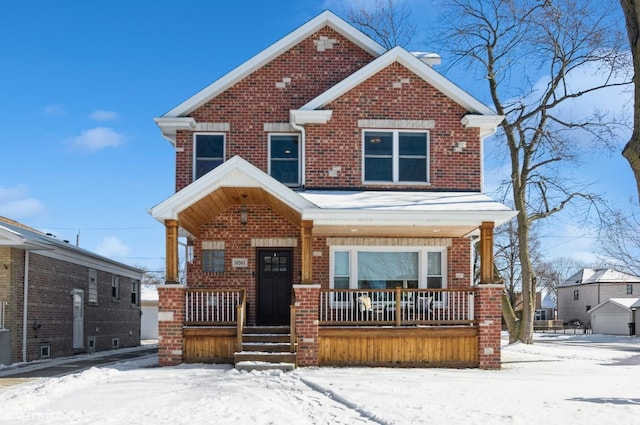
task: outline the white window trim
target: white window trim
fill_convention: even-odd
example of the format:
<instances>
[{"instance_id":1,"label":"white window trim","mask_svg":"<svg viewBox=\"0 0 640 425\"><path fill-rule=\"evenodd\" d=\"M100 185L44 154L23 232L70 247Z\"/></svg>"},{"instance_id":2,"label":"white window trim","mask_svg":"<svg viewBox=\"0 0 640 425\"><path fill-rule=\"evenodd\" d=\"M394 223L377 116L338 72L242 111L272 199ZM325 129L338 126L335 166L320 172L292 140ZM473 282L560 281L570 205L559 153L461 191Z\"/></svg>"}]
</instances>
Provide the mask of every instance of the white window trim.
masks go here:
<instances>
[{"instance_id":1,"label":"white window trim","mask_svg":"<svg viewBox=\"0 0 640 425\"><path fill-rule=\"evenodd\" d=\"M427 289L427 252L441 252L442 288L444 289L448 287L447 276L448 272L447 265L447 246L441 246L420 247L412 246L354 246L330 246L330 257L329 261L330 273L330 287L332 290L334 285L335 259L335 252L349 252L349 289L358 289L357 270L358 272L357 257L358 252L416 252L419 254L418 259L418 289Z\"/></svg>"},{"instance_id":2,"label":"white window trim","mask_svg":"<svg viewBox=\"0 0 640 425\"><path fill-rule=\"evenodd\" d=\"M430 146L430 131L423 129L417 130L415 129L371 128L361 130L361 152L362 162L361 166L362 174L362 183L378 185L414 185L418 186L422 185L427 186L431 185L430 172L430 161L431 157ZM365 164L366 160L365 153L365 134L368 132L391 132L393 135L392 160L392 181L365 180ZM399 181L399 133L422 133L426 134L427 141L426 154L426 181Z\"/></svg>"},{"instance_id":3,"label":"white window trim","mask_svg":"<svg viewBox=\"0 0 640 425\"><path fill-rule=\"evenodd\" d=\"M194 182L197 178L196 175L197 147L197 136L202 135L219 135L223 136L223 153L222 162L224 163L226 160L226 148L227 136L225 132L194 132L192 138L192 179Z\"/></svg>"},{"instance_id":4,"label":"white window trim","mask_svg":"<svg viewBox=\"0 0 640 425\"><path fill-rule=\"evenodd\" d=\"M268 173L271 177L272 160L271 151L271 140L272 136L296 136L298 140L298 182L294 184L288 183L282 183L289 187L300 187L302 183L302 157L303 153L302 152L301 137L300 133L294 132L274 132L268 134Z\"/></svg>"}]
</instances>

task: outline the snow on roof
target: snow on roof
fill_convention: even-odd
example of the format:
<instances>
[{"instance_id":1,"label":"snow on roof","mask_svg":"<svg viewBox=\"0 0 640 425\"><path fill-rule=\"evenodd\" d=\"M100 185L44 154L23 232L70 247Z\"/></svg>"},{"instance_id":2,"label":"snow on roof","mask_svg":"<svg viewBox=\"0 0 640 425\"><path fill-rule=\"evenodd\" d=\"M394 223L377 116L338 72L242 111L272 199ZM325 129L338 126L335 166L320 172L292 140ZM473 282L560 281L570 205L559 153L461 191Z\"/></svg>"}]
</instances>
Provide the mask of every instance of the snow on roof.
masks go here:
<instances>
[{"instance_id":1,"label":"snow on roof","mask_svg":"<svg viewBox=\"0 0 640 425\"><path fill-rule=\"evenodd\" d=\"M611 269L582 269L561 284L560 287L564 287L600 283L623 283L640 282L640 277Z\"/></svg>"},{"instance_id":2,"label":"snow on roof","mask_svg":"<svg viewBox=\"0 0 640 425\"><path fill-rule=\"evenodd\" d=\"M387 211L391 210L410 211L463 211L467 212L484 211L513 211L504 205L481 193L475 192L423 192L379 191L332 191L311 190L298 193L322 209L372 210Z\"/></svg>"},{"instance_id":3,"label":"snow on roof","mask_svg":"<svg viewBox=\"0 0 640 425\"><path fill-rule=\"evenodd\" d=\"M640 298L609 298L594 307L587 312L590 313L608 303L612 303L617 305L626 309L630 309L632 306L640 301Z\"/></svg>"}]
</instances>

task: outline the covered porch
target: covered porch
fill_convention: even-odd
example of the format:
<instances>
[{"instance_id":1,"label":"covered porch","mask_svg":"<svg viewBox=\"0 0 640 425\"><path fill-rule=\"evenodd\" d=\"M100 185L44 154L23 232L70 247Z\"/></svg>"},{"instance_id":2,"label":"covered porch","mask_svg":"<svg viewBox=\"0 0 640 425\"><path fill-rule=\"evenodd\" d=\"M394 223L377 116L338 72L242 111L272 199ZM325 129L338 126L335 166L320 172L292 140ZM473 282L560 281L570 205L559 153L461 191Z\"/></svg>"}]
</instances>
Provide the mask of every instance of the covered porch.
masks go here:
<instances>
[{"instance_id":1,"label":"covered porch","mask_svg":"<svg viewBox=\"0 0 640 425\"><path fill-rule=\"evenodd\" d=\"M475 367L498 368L500 364L500 294L503 287L493 278L493 227L511 218L514 212L479 193L293 191L240 158L231 159L152 209L151 214L165 225L167 256L166 284L159 288L160 364L175 364L185 361L222 361L232 363L237 353L245 351L247 330L254 326L256 281L260 272L256 249L266 244L273 246L285 242L292 251L293 268L290 302L285 306L288 316L287 351L295 354L295 364L302 366L360 364L370 365ZM335 246L359 244L363 247L382 246L428 245L433 242L443 252L450 252L449 264L458 250L470 249L471 234L478 243L480 258L480 284L472 285L471 263L459 273L448 272L449 286L428 288L425 274L404 285L388 279L382 287L359 284L354 276L346 288L335 287L329 267ZM202 226L217 215L237 213L240 222L247 209L254 213L261 208L285 219L288 229L297 229L295 237L264 239L243 233L252 241L247 246L245 262L248 266L243 285L227 283L222 279L212 288L194 278L183 284L178 283L178 239L182 234L199 239ZM249 223L259 217L249 216Z\"/></svg>"}]
</instances>

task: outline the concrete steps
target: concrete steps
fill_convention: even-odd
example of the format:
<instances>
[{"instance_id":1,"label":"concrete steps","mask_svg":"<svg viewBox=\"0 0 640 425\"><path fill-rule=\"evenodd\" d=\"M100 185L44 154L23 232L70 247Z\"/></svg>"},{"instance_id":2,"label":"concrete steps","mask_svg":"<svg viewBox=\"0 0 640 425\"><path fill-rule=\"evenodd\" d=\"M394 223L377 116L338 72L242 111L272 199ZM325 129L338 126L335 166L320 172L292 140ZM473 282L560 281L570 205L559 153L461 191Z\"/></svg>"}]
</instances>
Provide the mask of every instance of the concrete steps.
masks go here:
<instances>
[{"instance_id":1,"label":"concrete steps","mask_svg":"<svg viewBox=\"0 0 640 425\"><path fill-rule=\"evenodd\" d=\"M289 326L249 326L244 328L243 333L243 342L242 351L234 353L234 361L236 369L249 371L254 370L265 370L274 369L288 371L295 369L297 362L297 354L291 351L290 339L291 337Z\"/></svg>"}]
</instances>

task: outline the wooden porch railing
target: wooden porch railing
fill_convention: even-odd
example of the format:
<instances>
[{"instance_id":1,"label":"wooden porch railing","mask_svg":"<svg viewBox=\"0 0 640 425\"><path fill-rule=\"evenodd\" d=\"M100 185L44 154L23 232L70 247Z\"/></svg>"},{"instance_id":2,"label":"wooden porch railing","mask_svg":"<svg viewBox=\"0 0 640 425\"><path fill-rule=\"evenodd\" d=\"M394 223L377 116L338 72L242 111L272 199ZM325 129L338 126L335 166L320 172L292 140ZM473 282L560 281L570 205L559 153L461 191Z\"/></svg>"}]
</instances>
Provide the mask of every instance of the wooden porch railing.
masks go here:
<instances>
[{"instance_id":1,"label":"wooden porch railing","mask_svg":"<svg viewBox=\"0 0 640 425\"><path fill-rule=\"evenodd\" d=\"M237 336L236 349L238 352L242 351L243 345L243 330L246 318L246 300L245 293L243 290L241 293L241 298L240 302L236 307L237 329Z\"/></svg>"},{"instance_id":2,"label":"wooden porch railing","mask_svg":"<svg viewBox=\"0 0 640 425\"><path fill-rule=\"evenodd\" d=\"M6 307L8 304L8 302L6 301L0 301L0 329L5 329L5 315Z\"/></svg>"},{"instance_id":3,"label":"wooden porch railing","mask_svg":"<svg viewBox=\"0 0 640 425\"><path fill-rule=\"evenodd\" d=\"M393 325L397 326L408 325L470 325L476 323L474 312L474 289L419 289L397 288L395 289L321 289L320 298L320 315L319 322L321 326L342 325Z\"/></svg>"},{"instance_id":4,"label":"wooden porch railing","mask_svg":"<svg viewBox=\"0 0 640 425\"><path fill-rule=\"evenodd\" d=\"M192 289L186 291L185 298L185 325L237 325L238 321L244 323L246 308L245 292L243 289L233 290L206 290Z\"/></svg>"}]
</instances>

